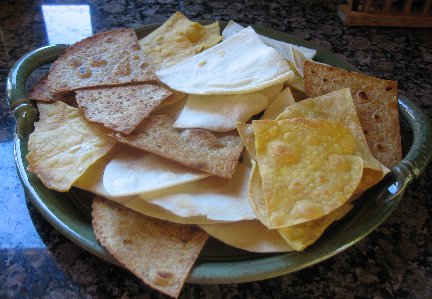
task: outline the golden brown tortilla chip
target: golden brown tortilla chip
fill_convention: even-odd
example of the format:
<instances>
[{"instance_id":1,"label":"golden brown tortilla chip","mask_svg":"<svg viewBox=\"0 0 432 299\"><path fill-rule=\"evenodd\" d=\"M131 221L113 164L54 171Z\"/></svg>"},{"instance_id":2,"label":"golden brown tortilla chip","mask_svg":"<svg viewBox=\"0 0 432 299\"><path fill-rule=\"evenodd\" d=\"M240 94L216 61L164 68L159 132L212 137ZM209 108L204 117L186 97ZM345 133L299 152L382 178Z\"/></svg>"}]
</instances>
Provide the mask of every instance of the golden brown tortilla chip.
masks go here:
<instances>
[{"instance_id":1,"label":"golden brown tortilla chip","mask_svg":"<svg viewBox=\"0 0 432 299\"><path fill-rule=\"evenodd\" d=\"M143 150L148 151L193 168L210 173L218 176L230 178L234 172L241 152L243 148L243 144L240 137L234 133L221 134L216 136L208 131L201 129L177 129L172 127L174 122L170 117L163 115L157 115L144 120L136 129L134 133L126 136L118 133L112 136L119 141Z\"/></svg>"},{"instance_id":2,"label":"golden brown tortilla chip","mask_svg":"<svg viewBox=\"0 0 432 299\"><path fill-rule=\"evenodd\" d=\"M398 112L397 87L397 82L393 81L380 79L314 62L306 61L304 65L305 86L306 92L309 97L316 97L337 90L344 88L350 88L360 122L366 137L367 142L372 153L381 163L390 168L399 162L402 158L402 154L399 119Z\"/></svg>"},{"instance_id":3,"label":"golden brown tortilla chip","mask_svg":"<svg viewBox=\"0 0 432 299\"><path fill-rule=\"evenodd\" d=\"M93 225L96 237L112 256L116 258L120 263L151 287L171 297L178 297L185 280L207 239L208 235L195 226L176 224L146 216L124 207L118 205L103 198L96 197L93 202L92 209Z\"/></svg>"},{"instance_id":4,"label":"golden brown tortilla chip","mask_svg":"<svg viewBox=\"0 0 432 299\"><path fill-rule=\"evenodd\" d=\"M27 161L29 162L29 170L37 175L47 188L53 189L62 192L68 191L73 183L94 163L108 152L116 142L107 136L109 132L102 127L97 126L90 123L83 117L78 109L69 106L61 101L51 104L40 103L38 106L40 115L39 121L35 123L35 131L29 136Z\"/></svg>"},{"instance_id":5,"label":"golden brown tortilla chip","mask_svg":"<svg viewBox=\"0 0 432 299\"><path fill-rule=\"evenodd\" d=\"M138 40L133 29L119 29L97 34L83 40L67 48L64 54L59 57L52 65L48 77L48 83L50 91L56 93L62 93L74 90L79 89L101 86L108 86L121 85L129 83L140 83L158 80L148 58L145 57L138 43Z\"/></svg>"},{"instance_id":6,"label":"golden brown tortilla chip","mask_svg":"<svg viewBox=\"0 0 432 299\"><path fill-rule=\"evenodd\" d=\"M135 85L99 88L86 90L80 90L76 91L76 97L79 107L84 110L86 118L91 121L101 123L106 127L121 133L128 134L159 105L168 97L172 94L170 91L160 86L147 84Z\"/></svg>"}]
</instances>

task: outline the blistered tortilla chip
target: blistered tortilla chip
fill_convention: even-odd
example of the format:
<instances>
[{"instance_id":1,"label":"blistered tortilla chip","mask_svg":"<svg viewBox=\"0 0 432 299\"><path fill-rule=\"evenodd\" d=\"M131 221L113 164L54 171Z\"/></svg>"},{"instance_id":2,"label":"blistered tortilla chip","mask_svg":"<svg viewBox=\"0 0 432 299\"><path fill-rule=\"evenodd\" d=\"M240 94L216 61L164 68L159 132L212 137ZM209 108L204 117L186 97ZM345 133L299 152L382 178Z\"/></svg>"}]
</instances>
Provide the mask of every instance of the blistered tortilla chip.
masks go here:
<instances>
[{"instance_id":1,"label":"blistered tortilla chip","mask_svg":"<svg viewBox=\"0 0 432 299\"><path fill-rule=\"evenodd\" d=\"M277 228L289 226L320 218L342 205L350 198L360 181L363 169L363 162L361 158L354 155L355 147L355 139L350 130L341 124L322 119L303 119L298 118L275 121L269 120L253 121L256 144L257 161L259 166L269 223L269 228Z\"/></svg>"},{"instance_id":2,"label":"blistered tortilla chip","mask_svg":"<svg viewBox=\"0 0 432 299\"><path fill-rule=\"evenodd\" d=\"M123 85L127 83L136 83L153 81L158 80L148 58L144 56L138 42L134 29L119 29L93 35L67 48L64 54L59 57L51 66L48 78L48 83L50 91L56 93L62 93L84 88L91 88L101 86L106 86Z\"/></svg>"},{"instance_id":3,"label":"blistered tortilla chip","mask_svg":"<svg viewBox=\"0 0 432 299\"><path fill-rule=\"evenodd\" d=\"M265 45L260 39L253 29L250 27L243 30L231 38L218 44L207 50L185 60L170 68L158 71L157 74L160 80L171 88L175 90L190 94L204 95L215 94L227 94L250 93L285 81L292 75L292 71L285 59L281 56L272 48Z\"/></svg>"},{"instance_id":4,"label":"blistered tortilla chip","mask_svg":"<svg viewBox=\"0 0 432 299\"><path fill-rule=\"evenodd\" d=\"M208 235L200 229L194 226L182 225L172 223L148 217L102 198L94 198L92 209L93 225L96 237L105 249L126 268L136 275L147 285L171 297L178 297L185 280L207 239Z\"/></svg>"},{"instance_id":5,"label":"blistered tortilla chip","mask_svg":"<svg viewBox=\"0 0 432 299\"><path fill-rule=\"evenodd\" d=\"M265 109L273 99L266 96L266 93L274 97L275 91L278 93L282 90L282 83L269 87L261 91L246 94L226 95L189 95L181 113L174 124L174 127L181 128L200 128L216 132L228 132L236 129L236 122L247 122L252 116L257 114Z\"/></svg>"},{"instance_id":6,"label":"blistered tortilla chip","mask_svg":"<svg viewBox=\"0 0 432 299\"><path fill-rule=\"evenodd\" d=\"M248 124L241 123L237 123L237 130L244 144L247 151L252 159L256 161L257 160L256 156L255 143L255 136L254 134L252 125Z\"/></svg>"},{"instance_id":7,"label":"blistered tortilla chip","mask_svg":"<svg viewBox=\"0 0 432 299\"><path fill-rule=\"evenodd\" d=\"M289 88L285 88L272 102L267 108L264 112L263 117L262 115L261 119L276 119L277 116L285 110L285 108L295 103L295 101Z\"/></svg>"},{"instance_id":8,"label":"blistered tortilla chip","mask_svg":"<svg viewBox=\"0 0 432 299\"><path fill-rule=\"evenodd\" d=\"M68 191L72 185L86 170L89 167L108 152L116 142L107 136L108 132L102 127L96 126L87 121L81 114L79 109L73 108L62 102L56 102L52 104L41 103L38 105L39 111L39 121L35 123L35 131L29 136L27 161L29 162L29 170L37 175L47 188L56 190L62 192Z\"/></svg>"},{"instance_id":9,"label":"blistered tortilla chip","mask_svg":"<svg viewBox=\"0 0 432 299\"><path fill-rule=\"evenodd\" d=\"M348 212L352 209L353 205L349 203L346 203L341 206L328 214L314 220L291 226L283 228L277 230L284 239L294 250L298 251L302 251L307 247L315 242L322 235L329 225L345 216Z\"/></svg>"},{"instance_id":10,"label":"blistered tortilla chip","mask_svg":"<svg viewBox=\"0 0 432 299\"><path fill-rule=\"evenodd\" d=\"M153 154L131 148L119 152L107 164L103 173L103 186L110 196L128 196L146 192L150 192L202 179L210 175L207 173L199 172L192 169L166 159L161 158Z\"/></svg>"},{"instance_id":11,"label":"blistered tortilla chip","mask_svg":"<svg viewBox=\"0 0 432 299\"><path fill-rule=\"evenodd\" d=\"M293 249L299 251L303 250L308 246L314 243L323 233L330 224L346 215L353 206L348 202L324 216L320 218L306 222L291 226L277 229L276 230ZM264 195L262 189L262 182L258 167L256 162L252 162L253 166L249 182L249 197L253 208L259 220L266 226L268 226L267 210L265 204Z\"/></svg>"},{"instance_id":12,"label":"blistered tortilla chip","mask_svg":"<svg viewBox=\"0 0 432 299\"><path fill-rule=\"evenodd\" d=\"M140 45L145 49L151 49L163 45L162 47L166 50L167 46L174 40L185 38L191 43L195 54L211 47L222 40L220 33L219 23L217 22L209 25L203 26L196 22L191 21L178 11L170 17L166 22L148 35L140 40ZM182 55L170 51L169 53L175 56ZM189 46L186 52L191 53ZM181 50L178 47L177 50ZM174 50L174 48L169 50Z\"/></svg>"},{"instance_id":13,"label":"blistered tortilla chip","mask_svg":"<svg viewBox=\"0 0 432 299\"><path fill-rule=\"evenodd\" d=\"M362 128L365 132L366 140L373 155L383 164L387 167L391 167L398 163L402 158L402 151L398 110L397 81L385 80L361 74L314 62L305 61L305 86L306 92L310 97L314 97L329 93L342 88L350 88L352 96Z\"/></svg>"},{"instance_id":14,"label":"blistered tortilla chip","mask_svg":"<svg viewBox=\"0 0 432 299\"><path fill-rule=\"evenodd\" d=\"M364 167L362 180L355 193L364 191L380 181L389 170L376 159L374 157L370 151L357 114L350 90L346 88L319 97L307 99L299 102L287 108L283 113L278 116L277 120L297 118L321 118L339 122L351 130L355 138L356 142L355 154L359 156L363 159Z\"/></svg>"},{"instance_id":15,"label":"blistered tortilla chip","mask_svg":"<svg viewBox=\"0 0 432 299\"><path fill-rule=\"evenodd\" d=\"M91 121L101 123L106 127L121 133L128 134L132 132L139 123L144 119L160 104L171 95L170 91L160 86L149 84L141 84L139 85L134 85L98 88L76 91L76 97L78 105L84 112L86 118Z\"/></svg>"},{"instance_id":16,"label":"blistered tortilla chip","mask_svg":"<svg viewBox=\"0 0 432 299\"><path fill-rule=\"evenodd\" d=\"M133 135L123 135L118 133L112 136L121 142L129 145L161 156L180 163L189 167L223 177L230 178L233 174L237 165L239 157L243 147L240 137L236 134L230 132L221 134L216 136L208 131L200 129L177 129L172 126L174 122L170 117L163 115L156 115L144 121L135 131Z\"/></svg>"},{"instance_id":17,"label":"blistered tortilla chip","mask_svg":"<svg viewBox=\"0 0 432 299\"><path fill-rule=\"evenodd\" d=\"M156 70L158 70L170 67L181 61L182 61L196 54L193 44L184 36L179 36L175 37L167 36L158 43L158 39L153 40L152 43L144 42L140 41L141 48L146 56L151 59L152 63Z\"/></svg>"},{"instance_id":18,"label":"blistered tortilla chip","mask_svg":"<svg viewBox=\"0 0 432 299\"><path fill-rule=\"evenodd\" d=\"M267 37L262 35L259 35L263 42L267 45L274 48L281 55L286 59L290 61L294 61L293 57L291 53L291 48L292 46L302 53L306 57L312 59L316 54L316 50L307 48L305 47L299 46L273 39ZM225 28L222 33L224 39L228 39L235 35L239 32L244 29L244 27L235 22L231 20Z\"/></svg>"},{"instance_id":19,"label":"blistered tortilla chip","mask_svg":"<svg viewBox=\"0 0 432 299\"><path fill-rule=\"evenodd\" d=\"M255 220L256 221L243 221L228 223L223 223L199 225L201 228L214 238L224 243L234 247L252 252L264 253L281 252L288 252L293 250L275 230L271 230L262 225L260 222Z\"/></svg>"},{"instance_id":20,"label":"blistered tortilla chip","mask_svg":"<svg viewBox=\"0 0 432 299\"><path fill-rule=\"evenodd\" d=\"M205 217L210 220L231 222L234 221L257 219L250 205L248 197L247 184L250 172L249 168L240 163L232 179L219 178L214 176L185 184L153 192L144 193L140 195L141 198L163 208L180 217Z\"/></svg>"}]
</instances>

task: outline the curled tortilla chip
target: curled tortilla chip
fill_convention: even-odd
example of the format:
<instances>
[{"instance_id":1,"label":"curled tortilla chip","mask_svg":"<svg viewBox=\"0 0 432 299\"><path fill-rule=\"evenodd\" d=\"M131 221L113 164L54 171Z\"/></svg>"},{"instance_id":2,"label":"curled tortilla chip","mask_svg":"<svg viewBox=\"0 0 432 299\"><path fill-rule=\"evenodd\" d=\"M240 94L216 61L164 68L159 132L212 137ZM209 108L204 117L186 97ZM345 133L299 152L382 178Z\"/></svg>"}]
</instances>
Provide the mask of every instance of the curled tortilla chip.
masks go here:
<instances>
[{"instance_id":1,"label":"curled tortilla chip","mask_svg":"<svg viewBox=\"0 0 432 299\"><path fill-rule=\"evenodd\" d=\"M149 286L171 297L177 298L186 279L186 278L205 243L208 237L206 233L194 226L182 225L172 223L148 217L104 199L96 197L93 202L92 209L93 225L96 237L112 256Z\"/></svg>"},{"instance_id":2,"label":"curled tortilla chip","mask_svg":"<svg viewBox=\"0 0 432 299\"><path fill-rule=\"evenodd\" d=\"M273 100L274 96L280 92L282 88L282 84L269 87L263 90L252 93L231 95L189 95L184 106L182 111L174 124L175 128L200 128L216 132L228 132L236 129L236 122L246 122L253 116L264 110Z\"/></svg>"},{"instance_id":3,"label":"curled tortilla chip","mask_svg":"<svg viewBox=\"0 0 432 299\"><path fill-rule=\"evenodd\" d=\"M207 219L222 222L230 222L244 220L254 220L256 217L249 203L247 188L247 183L250 172L249 168L241 164L239 164L233 177L230 180L213 176L197 181L153 192L139 194L142 199L167 210L176 215L184 218L193 217L206 217Z\"/></svg>"},{"instance_id":4,"label":"curled tortilla chip","mask_svg":"<svg viewBox=\"0 0 432 299\"><path fill-rule=\"evenodd\" d=\"M269 228L279 228L294 225L322 217L347 202L359 184L363 169L363 162L361 158L354 155L355 145L355 140L350 130L341 124L321 119L303 119L297 118L276 121L266 120L253 121L256 144L257 161L259 166L269 223Z\"/></svg>"},{"instance_id":5,"label":"curled tortilla chip","mask_svg":"<svg viewBox=\"0 0 432 299\"><path fill-rule=\"evenodd\" d=\"M265 44L275 49L281 55L286 59L290 61L294 61L291 50L292 47L296 49L303 54L306 58L312 59L316 55L317 51L313 49L311 49L301 46L295 45L277 40L261 35L259 36ZM222 33L224 39L228 39L237 34L245 28L237 23L231 20L224 29Z\"/></svg>"},{"instance_id":6,"label":"curled tortilla chip","mask_svg":"<svg viewBox=\"0 0 432 299\"><path fill-rule=\"evenodd\" d=\"M253 29L249 27L227 40L222 42L203 52L187 59L170 68L158 71L157 74L160 80L171 88L175 90L190 94L204 95L215 94L227 94L250 93L286 81L293 73L290 67L284 58L277 53L274 49L265 45L260 39Z\"/></svg>"},{"instance_id":7,"label":"curled tortilla chip","mask_svg":"<svg viewBox=\"0 0 432 299\"><path fill-rule=\"evenodd\" d=\"M29 163L29 170L37 175L47 188L56 190L62 192L68 191L72 185L90 166L107 153L114 145L116 142L107 136L108 131L101 127L93 125L84 118L78 109L69 106L62 102L56 102L52 104L41 103L38 105L39 111L39 121L35 123L35 130L29 137L27 159Z\"/></svg>"}]
</instances>

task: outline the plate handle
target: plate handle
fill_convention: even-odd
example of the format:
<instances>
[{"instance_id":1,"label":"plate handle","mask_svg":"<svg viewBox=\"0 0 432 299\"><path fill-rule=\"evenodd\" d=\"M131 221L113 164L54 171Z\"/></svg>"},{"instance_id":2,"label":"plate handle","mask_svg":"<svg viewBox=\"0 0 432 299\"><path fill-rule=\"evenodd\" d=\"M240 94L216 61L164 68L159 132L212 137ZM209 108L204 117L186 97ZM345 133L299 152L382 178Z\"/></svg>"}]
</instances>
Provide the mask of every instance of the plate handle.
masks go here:
<instances>
[{"instance_id":1,"label":"plate handle","mask_svg":"<svg viewBox=\"0 0 432 299\"><path fill-rule=\"evenodd\" d=\"M429 163L432 157L432 126L429 119L419 108L415 106L413 102L407 99L405 95L400 95L398 102L400 115L407 123L413 132L413 138L411 147L409 151L399 164L395 165L392 169L392 171L388 176L390 177L391 185L387 186L385 192L390 193L390 195L385 197L387 202L388 201L403 193L406 187L422 173Z\"/></svg>"},{"instance_id":2,"label":"plate handle","mask_svg":"<svg viewBox=\"0 0 432 299\"><path fill-rule=\"evenodd\" d=\"M63 54L68 45L52 45L39 48L28 53L23 56L14 64L7 77L6 95L10 110L13 112L17 125L16 132L19 138L26 138L31 130L34 121L38 114L37 109L32 105L27 97L26 88L26 84L29 77L34 70L53 61L62 54Z\"/></svg>"}]
</instances>

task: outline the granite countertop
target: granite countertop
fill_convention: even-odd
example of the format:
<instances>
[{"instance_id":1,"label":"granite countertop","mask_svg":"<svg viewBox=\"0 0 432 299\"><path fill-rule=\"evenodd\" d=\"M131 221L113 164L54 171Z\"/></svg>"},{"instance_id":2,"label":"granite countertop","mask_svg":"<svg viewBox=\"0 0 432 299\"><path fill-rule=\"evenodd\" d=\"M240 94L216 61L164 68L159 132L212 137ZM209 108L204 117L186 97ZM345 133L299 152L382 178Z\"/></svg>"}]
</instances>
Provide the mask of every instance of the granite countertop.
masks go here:
<instances>
[{"instance_id":1,"label":"granite countertop","mask_svg":"<svg viewBox=\"0 0 432 299\"><path fill-rule=\"evenodd\" d=\"M132 27L166 20L175 11L180 10L191 19L234 20L246 24L253 24L293 34L332 52L367 74L398 81L399 88L430 117L432 116L432 29L423 28L346 28L337 17L337 4L345 1L251 1L155 0L133 1L124 0L92 1L43 1L5 0L0 3L0 74L1 78L0 127L0 298L74 298L85 297L158 298L163 296L142 284L135 276L84 251L57 232L36 210L26 197L17 175L13 157L14 120L5 99L5 81L8 71L19 57L31 50L50 43L63 42L117 27ZM432 167L428 167L420 178L410 185L397 209L378 229L349 249L323 262L292 274L253 283L214 285L185 285L180 298L299 298L320 297L343 298L432 298L432 197ZM84 6L68 6L68 16L53 12L49 9L58 4ZM73 35L66 34L68 26L77 27ZM69 16L78 12L78 18Z\"/></svg>"}]
</instances>

